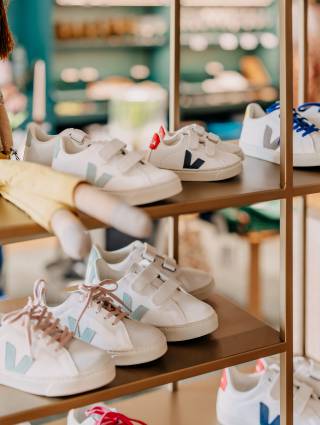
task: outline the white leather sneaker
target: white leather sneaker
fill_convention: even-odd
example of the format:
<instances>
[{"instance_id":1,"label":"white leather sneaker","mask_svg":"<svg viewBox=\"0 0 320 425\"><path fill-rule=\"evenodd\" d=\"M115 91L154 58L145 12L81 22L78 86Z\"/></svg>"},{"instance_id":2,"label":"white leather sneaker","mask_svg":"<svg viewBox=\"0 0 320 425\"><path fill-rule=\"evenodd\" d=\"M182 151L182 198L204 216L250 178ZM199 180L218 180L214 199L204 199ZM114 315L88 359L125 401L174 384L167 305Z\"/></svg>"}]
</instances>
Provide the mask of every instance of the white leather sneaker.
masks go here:
<instances>
[{"instance_id":1,"label":"white leather sneaker","mask_svg":"<svg viewBox=\"0 0 320 425\"><path fill-rule=\"evenodd\" d=\"M140 322L137 322L126 317L128 315L119 307L115 306L115 302L122 303L113 293L117 284L112 281L105 281L95 285L79 285L61 305L49 309L54 316L60 319L61 323L65 324L75 335L75 337L80 339L89 344L106 351L111 355L114 362L117 366L134 365L152 361L164 355L167 350L166 338L161 331L154 327Z\"/></svg>"},{"instance_id":2,"label":"white leather sneaker","mask_svg":"<svg viewBox=\"0 0 320 425\"><path fill-rule=\"evenodd\" d=\"M173 133L165 133L164 130L161 134L155 133L150 146L149 161L157 167L174 171L183 181L216 181L223 180L239 175L242 169L242 164L241 159L238 154L230 153L228 149L235 149L238 153L238 147L234 148L228 143L229 148L221 148L225 144L220 142L219 138L211 133L200 134L197 126L189 126Z\"/></svg>"},{"instance_id":3,"label":"white leather sneaker","mask_svg":"<svg viewBox=\"0 0 320 425\"><path fill-rule=\"evenodd\" d=\"M218 319L215 310L208 304L197 299L183 290L179 282L175 279L159 273L158 269L152 264L147 265L143 264L143 260L132 264L129 270L125 272L111 268L101 256L99 251L93 248L90 255L87 268L86 279L87 283L95 284L105 279L112 279L117 281L117 286L114 293L126 307L130 318L158 327L165 334L168 341L181 341L196 338L211 333L218 328Z\"/></svg>"},{"instance_id":4,"label":"white leather sneaker","mask_svg":"<svg viewBox=\"0 0 320 425\"><path fill-rule=\"evenodd\" d=\"M134 425L146 425L146 423L140 420L127 417L127 416L122 413L118 412L116 409L110 408L103 403L100 403L89 406L70 410L68 414L67 421L67 425Z\"/></svg>"},{"instance_id":5,"label":"white leather sneaker","mask_svg":"<svg viewBox=\"0 0 320 425\"><path fill-rule=\"evenodd\" d=\"M27 130L27 135L23 157L23 160L37 163L49 166L51 166L55 150L60 141L61 137L68 137L71 143L83 147L90 145L92 142L86 133L79 129L69 128L56 135L49 135L40 126L35 123L29 123Z\"/></svg>"},{"instance_id":6,"label":"white leather sneaker","mask_svg":"<svg viewBox=\"0 0 320 425\"><path fill-rule=\"evenodd\" d=\"M121 249L113 251L103 251L99 246L94 245L92 249L98 251L97 255L105 260L111 268L126 273L133 264L137 262L146 266L153 264L157 269L160 275L164 275L170 278L172 277L177 280L185 291L199 299L206 299L212 292L214 285L213 277L208 273L192 268L179 266L174 259L167 256L160 255L155 248L148 244L140 241L136 241Z\"/></svg>"},{"instance_id":7,"label":"white leather sneaker","mask_svg":"<svg viewBox=\"0 0 320 425\"><path fill-rule=\"evenodd\" d=\"M280 105L277 103L267 109L267 113L257 104L252 104L248 105L244 119L240 140L240 145L246 155L272 162L278 164L280 163ZM312 123L295 111L293 113L293 165L296 167L303 167L320 166L320 133L318 127Z\"/></svg>"},{"instance_id":8,"label":"white leather sneaker","mask_svg":"<svg viewBox=\"0 0 320 425\"><path fill-rule=\"evenodd\" d=\"M237 143L230 141L222 141L219 136L211 132L206 131L204 127L198 124L194 123L195 124L190 124L185 126L181 128L175 132L170 132L166 131L164 127L161 126L158 133L161 141L169 137L173 137L177 134L183 134L187 135L192 130L197 133L199 137L203 142L208 141L216 144L217 148L225 152L231 153L237 155L240 159L244 159L244 155L240 147Z\"/></svg>"},{"instance_id":9,"label":"white leather sneaker","mask_svg":"<svg viewBox=\"0 0 320 425\"><path fill-rule=\"evenodd\" d=\"M38 395L51 396L64 396L88 391L105 385L111 382L115 376L115 368L110 356L105 352L74 338L72 333L67 328L60 325L59 319L54 318L43 302L45 286L44 281L40 280L35 283L33 299L30 297L25 307L19 310L8 313L2 316L0 328L0 383L9 386Z\"/></svg>"},{"instance_id":10,"label":"white leather sneaker","mask_svg":"<svg viewBox=\"0 0 320 425\"><path fill-rule=\"evenodd\" d=\"M132 205L139 205L153 202L170 197L180 192L182 188L180 180L173 172L159 169L150 164L143 161L143 155L137 152L128 152L124 143L119 140L115 139L109 141L95 142L88 146L79 148L68 137L62 137L55 153L52 163L52 167L59 171L76 175L82 178L108 192L121 198Z\"/></svg>"},{"instance_id":11,"label":"white leather sneaker","mask_svg":"<svg viewBox=\"0 0 320 425\"><path fill-rule=\"evenodd\" d=\"M241 372L235 368L224 369L217 398L217 407L216 407L218 422L221 425L280 425L280 374L278 369L271 366L264 373L253 373L249 374ZM318 425L320 422L320 402L317 395L313 392L312 388L304 383L295 380L294 387L294 421L293 425Z\"/></svg>"}]
</instances>

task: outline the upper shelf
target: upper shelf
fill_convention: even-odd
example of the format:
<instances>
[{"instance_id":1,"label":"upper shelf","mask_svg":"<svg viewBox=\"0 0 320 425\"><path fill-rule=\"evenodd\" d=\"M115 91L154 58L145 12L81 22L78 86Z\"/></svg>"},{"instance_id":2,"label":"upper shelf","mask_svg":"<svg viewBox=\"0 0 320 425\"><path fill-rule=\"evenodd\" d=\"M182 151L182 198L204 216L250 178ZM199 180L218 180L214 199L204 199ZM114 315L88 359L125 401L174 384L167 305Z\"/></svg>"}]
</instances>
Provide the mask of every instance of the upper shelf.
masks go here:
<instances>
[{"instance_id":1,"label":"upper shelf","mask_svg":"<svg viewBox=\"0 0 320 425\"><path fill-rule=\"evenodd\" d=\"M180 194L164 201L145 206L144 209L154 218L159 218L174 215L208 211L231 206L250 204L260 201L265 201L280 198L283 192L279 189L279 167L273 164L250 158L246 158L242 175L236 178L221 182L187 182L183 184L184 189ZM48 234L42 227L38 225L23 212L5 200L0 198L0 243L9 243L32 239L44 236L48 236ZM81 217L88 228L93 228L104 227L101 223L82 215Z\"/></svg>"},{"instance_id":2,"label":"upper shelf","mask_svg":"<svg viewBox=\"0 0 320 425\"><path fill-rule=\"evenodd\" d=\"M215 308L219 317L219 329L210 336L182 343L170 343L168 353L162 358L146 365L131 367L117 367L117 378L109 385L100 389L79 395L61 398L48 398L36 396L0 385L0 425L12 425L17 423L64 412L72 408L104 400L108 400L150 388L202 374L259 358L276 354L284 351L286 346L281 340L278 332L234 305L221 296L214 295L210 301ZM0 302L0 311L8 310L16 308L21 304L21 299L18 305L13 301Z\"/></svg>"},{"instance_id":3,"label":"upper shelf","mask_svg":"<svg viewBox=\"0 0 320 425\"><path fill-rule=\"evenodd\" d=\"M220 182L185 182L181 193L167 200L152 204L143 207L154 219L183 214L211 211L222 208L234 206L248 205L259 202L283 198L283 192L279 186L279 166L268 162L251 158L245 158L242 174L236 178ZM20 210L8 202L0 198L0 243L9 243L33 239L44 236L48 236L47 232ZM294 171L294 189L293 194L297 196L320 192L320 167L312 171L301 169ZM84 215L80 215L85 225L90 228L106 227L101 223Z\"/></svg>"}]
</instances>

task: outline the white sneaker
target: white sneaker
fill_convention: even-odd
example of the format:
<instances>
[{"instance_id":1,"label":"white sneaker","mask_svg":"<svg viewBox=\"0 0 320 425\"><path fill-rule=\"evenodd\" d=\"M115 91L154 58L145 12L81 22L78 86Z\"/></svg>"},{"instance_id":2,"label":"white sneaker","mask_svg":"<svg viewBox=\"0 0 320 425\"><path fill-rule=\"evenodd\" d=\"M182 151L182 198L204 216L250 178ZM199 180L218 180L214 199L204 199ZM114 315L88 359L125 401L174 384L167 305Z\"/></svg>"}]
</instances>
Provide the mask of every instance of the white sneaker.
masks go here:
<instances>
[{"instance_id":1,"label":"white sneaker","mask_svg":"<svg viewBox=\"0 0 320 425\"><path fill-rule=\"evenodd\" d=\"M266 114L258 104L252 104L248 105L244 119L240 140L240 145L246 155L254 157L278 164L280 163L280 106L277 102L268 109ZM318 128L295 111L293 113L293 165L296 167L320 166L320 133Z\"/></svg>"},{"instance_id":2,"label":"white sneaker","mask_svg":"<svg viewBox=\"0 0 320 425\"><path fill-rule=\"evenodd\" d=\"M317 126L319 129L320 127L320 103L314 102L307 102L309 103L305 103L298 106L297 110L299 113L301 115Z\"/></svg>"},{"instance_id":3,"label":"white sneaker","mask_svg":"<svg viewBox=\"0 0 320 425\"><path fill-rule=\"evenodd\" d=\"M242 159L244 159L244 155L240 147L237 143L230 141L226 141L222 142L221 138L217 135L211 132L207 132L203 126L193 123L195 124L190 124L185 126L181 128L175 132L167 132L163 126L161 126L158 133L161 141L169 137L173 137L177 134L181 134L188 135L191 129L192 130L197 133L201 141L205 142L207 141L215 143L218 149L222 151L234 154L238 156Z\"/></svg>"},{"instance_id":4,"label":"white sneaker","mask_svg":"<svg viewBox=\"0 0 320 425\"><path fill-rule=\"evenodd\" d=\"M219 425L280 425L280 374L278 369L274 370L271 366L263 373L253 373L249 374L241 372L235 368L224 369L217 398L217 416ZM294 391L294 425L319 425L320 421L320 403L318 398L314 393L312 388L301 382L295 382Z\"/></svg>"},{"instance_id":5,"label":"white sneaker","mask_svg":"<svg viewBox=\"0 0 320 425\"><path fill-rule=\"evenodd\" d=\"M151 164L147 163L142 160L143 155L137 152L128 152L124 143L119 140L115 139L109 141L95 142L88 146L84 147L77 147L68 137L62 137L54 156L52 163L52 167L59 171L76 175L83 178L108 192L121 198L130 204L135 205L139 205L158 201L170 197L179 193L182 189L181 183L178 177L171 171L158 169Z\"/></svg>"},{"instance_id":6,"label":"white sneaker","mask_svg":"<svg viewBox=\"0 0 320 425\"><path fill-rule=\"evenodd\" d=\"M240 174L242 167L241 158L236 154L226 151L229 149L239 149L233 144L229 144L223 148L224 142L220 143L218 137L210 133L199 134L198 126L188 126L181 130L173 133L169 133L161 132L161 136L157 133L154 134L150 147L149 161L158 167L166 169L172 170L184 181L217 181L227 179Z\"/></svg>"},{"instance_id":7,"label":"white sneaker","mask_svg":"<svg viewBox=\"0 0 320 425\"><path fill-rule=\"evenodd\" d=\"M302 357L298 356L294 358L294 368L295 376L299 381L303 382L309 386L314 390L318 397L320 397L320 364L312 360Z\"/></svg>"},{"instance_id":8,"label":"white sneaker","mask_svg":"<svg viewBox=\"0 0 320 425\"><path fill-rule=\"evenodd\" d=\"M106 353L79 340L73 338L73 334L65 327L61 326L58 319L54 318L43 302L43 295L46 284L40 280L34 284L34 298L29 300L26 306L19 310L3 315L0 328L0 383L9 386L38 395L53 396L63 396L85 392L106 385L115 378L115 368L110 356Z\"/></svg>"},{"instance_id":9,"label":"white sneaker","mask_svg":"<svg viewBox=\"0 0 320 425\"><path fill-rule=\"evenodd\" d=\"M294 371L294 375L297 380L303 382L312 388L315 393L320 397L320 364L310 359L300 356L295 356L293 359ZM280 364L279 360L277 355L277 357L271 357L267 358L259 359L256 364L256 372L264 372L269 366L276 365L276 367L280 368Z\"/></svg>"},{"instance_id":10,"label":"white sneaker","mask_svg":"<svg viewBox=\"0 0 320 425\"><path fill-rule=\"evenodd\" d=\"M127 314L118 307L115 306L114 302L121 301L113 295L114 287L118 284L108 281L95 285L79 285L61 305L51 308L50 311L76 335L74 336L96 347L106 351L112 356L114 362L117 366L134 365L149 362L159 358L165 354L167 350L166 338L161 331L155 327L126 318Z\"/></svg>"},{"instance_id":11,"label":"white sneaker","mask_svg":"<svg viewBox=\"0 0 320 425\"><path fill-rule=\"evenodd\" d=\"M146 425L145 422L136 419L130 418L119 412L118 413L116 409L110 408L103 403L99 403L86 407L82 407L77 409L73 409L69 411L67 419L67 425L96 425L100 424L111 425L134 425L138 424L142 425Z\"/></svg>"},{"instance_id":12,"label":"white sneaker","mask_svg":"<svg viewBox=\"0 0 320 425\"><path fill-rule=\"evenodd\" d=\"M151 264L146 266L143 260L138 263L133 263L130 269L125 272L111 268L97 249L93 248L89 258L86 276L86 283L95 284L105 279L111 279L116 280L118 284L113 294L120 298L130 313L131 318L157 327L165 334L168 341L181 341L196 338L210 333L216 330L218 326L217 314L211 306L186 293L181 287L179 282L172 277L160 274L158 269Z\"/></svg>"},{"instance_id":13,"label":"white sneaker","mask_svg":"<svg viewBox=\"0 0 320 425\"><path fill-rule=\"evenodd\" d=\"M76 145L84 147L90 145L92 142L86 133L79 129L69 128L56 135L49 135L38 125L34 123L29 123L27 130L27 135L23 157L23 160L37 163L49 166L51 166L54 155L54 153L58 147L61 137L67 137Z\"/></svg>"},{"instance_id":14,"label":"white sneaker","mask_svg":"<svg viewBox=\"0 0 320 425\"><path fill-rule=\"evenodd\" d=\"M208 273L192 268L179 266L174 259L167 256L160 255L155 248L148 244L140 241L135 241L124 248L113 251L103 251L99 246L95 245L92 249L98 252L97 256L104 259L110 266L110 267L123 273L128 272L133 264L137 262L146 266L152 264L157 268L158 273L177 280L183 289L190 294L200 299L207 299L213 290L214 284L213 277Z\"/></svg>"}]
</instances>

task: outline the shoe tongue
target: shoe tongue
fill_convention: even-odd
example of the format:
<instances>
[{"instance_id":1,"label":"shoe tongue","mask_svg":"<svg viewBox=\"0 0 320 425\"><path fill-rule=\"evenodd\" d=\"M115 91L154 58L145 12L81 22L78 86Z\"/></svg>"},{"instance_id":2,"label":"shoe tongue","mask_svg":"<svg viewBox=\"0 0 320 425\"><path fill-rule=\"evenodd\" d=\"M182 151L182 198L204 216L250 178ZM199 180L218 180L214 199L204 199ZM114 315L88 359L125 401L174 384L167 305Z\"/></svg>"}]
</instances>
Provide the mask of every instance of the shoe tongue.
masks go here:
<instances>
[{"instance_id":1,"label":"shoe tongue","mask_svg":"<svg viewBox=\"0 0 320 425\"><path fill-rule=\"evenodd\" d=\"M63 136L67 137L74 143L78 145L87 146L91 145L91 141L88 135L83 131L79 129L69 128L64 130L61 134Z\"/></svg>"}]
</instances>

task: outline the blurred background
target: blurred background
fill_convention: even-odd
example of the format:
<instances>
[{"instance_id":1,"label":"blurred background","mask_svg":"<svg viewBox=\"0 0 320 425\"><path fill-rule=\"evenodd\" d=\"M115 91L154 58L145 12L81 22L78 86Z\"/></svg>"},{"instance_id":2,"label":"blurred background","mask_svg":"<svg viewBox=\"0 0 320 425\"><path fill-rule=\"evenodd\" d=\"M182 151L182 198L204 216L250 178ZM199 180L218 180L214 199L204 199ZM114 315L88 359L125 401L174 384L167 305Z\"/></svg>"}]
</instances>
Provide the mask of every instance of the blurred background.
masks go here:
<instances>
[{"instance_id":1,"label":"blurred background","mask_svg":"<svg viewBox=\"0 0 320 425\"><path fill-rule=\"evenodd\" d=\"M167 118L167 94L169 82L169 13L168 0L11 0L9 12L11 27L15 36L16 48L9 63L0 65L0 85L4 92L14 128L22 128L27 121L31 119L33 101L39 105L43 100L42 69L34 66L38 59L45 61L46 109L45 118L54 132L66 127L91 126L91 131L104 130L123 138L128 144L139 145L147 144L152 134ZM239 136L244 108L247 103L257 101L266 106L278 98L279 71L277 13L278 4L272 0L255 0L200 1L183 0L181 14L181 120L201 120L224 139L233 139ZM37 106L34 118L41 121L43 112ZM37 84L33 93L33 82L35 71L38 75Z\"/></svg>"},{"instance_id":2,"label":"blurred background","mask_svg":"<svg viewBox=\"0 0 320 425\"><path fill-rule=\"evenodd\" d=\"M67 127L82 128L97 138L115 136L123 140L131 148L145 148L161 124L168 125L169 55L169 0L10 0L9 20L16 42L15 49L9 61L0 63L0 88L3 92L14 134L15 144L19 148L25 140L25 126L32 120L42 123L53 134ZM264 108L279 98L279 51L278 2L273 0L181 0L181 73L180 102L182 122L201 122L224 140L238 139L241 131L241 125L246 105L251 102L259 102ZM201 216L183 217L181 233L181 262L211 271L215 277L217 288L232 299L273 324L278 325L279 269L279 202L207 213ZM9 245L4 248L4 267L0 286L6 295L15 296L28 294L35 278L39 277L39 271L58 287L66 281L83 275L85 264L64 258L54 238ZM320 51L317 46L320 33L320 4L311 0L309 16L310 100L319 100ZM126 237L111 230L106 233L100 229L92 234L96 240L110 249L117 248L131 242ZM166 226L160 222L153 243L166 250ZM314 217L309 219L311 239L319 227L319 219ZM295 72L294 83L296 96L297 80L297 58L294 58ZM313 277L315 283L320 276L320 270L314 270ZM298 43L298 36L295 30L293 42ZM298 12L295 7L294 19Z\"/></svg>"}]
</instances>

